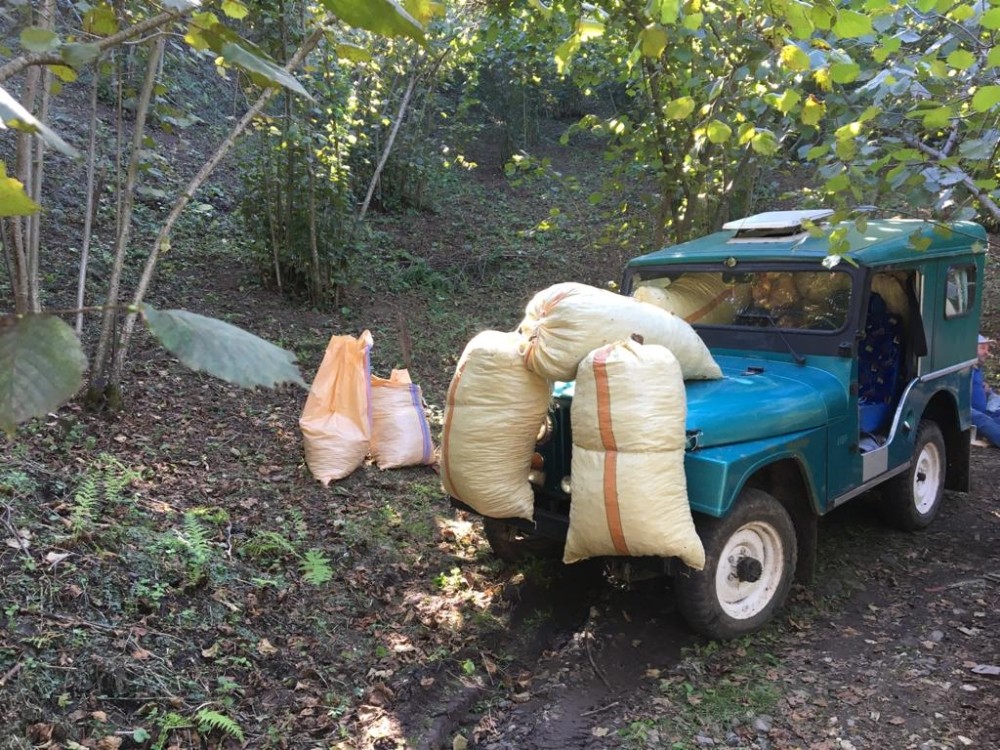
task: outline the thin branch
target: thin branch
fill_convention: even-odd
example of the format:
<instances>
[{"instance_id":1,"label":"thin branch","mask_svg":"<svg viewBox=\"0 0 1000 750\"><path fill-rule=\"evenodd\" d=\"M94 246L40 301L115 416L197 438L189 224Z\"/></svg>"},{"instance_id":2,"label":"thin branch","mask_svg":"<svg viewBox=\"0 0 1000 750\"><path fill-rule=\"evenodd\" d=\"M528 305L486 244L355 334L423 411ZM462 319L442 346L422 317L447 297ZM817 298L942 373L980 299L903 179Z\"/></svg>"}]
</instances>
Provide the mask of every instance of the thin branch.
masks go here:
<instances>
[{"instance_id":1,"label":"thin branch","mask_svg":"<svg viewBox=\"0 0 1000 750\"><path fill-rule=\"evenodd\" d=\"M960 176L961 182L989 213L995 220L1000 221L1000 206L993 199L986 190L976 185L975 180L962 169L953 166L949 168ZM949 158L947 154L927 145L911 135L904 135L902 140L906 143L939 162L944 161Z\"/></svg>"},{"instance_id":2,"label":"thin branch","mask_svg":"<svg viewBox=\"0 0 1000 750\"><path fill-rule=\"evenodd\" d=\"M169 250L169 240L172 229L187 205L229 151L239 136L264 107L278 89L266 88L208 160L191 180L176 200L155 241L146 262L133 298L133 311L128 314L125 321L120 345L116 354L112 378L113 383L120 380L125 358L137 315L135 311L140 307L151 282L160 254ZM284 68L287 73L297 68L323 37L326 29L318 28L305 40Z\"/></svg>"},{"instance_id":3,"label":"thin branch","mask_svg":"<svg viewBox=\"0 0 1000 750\"><path fill-rule=\"evenodd\" d=\"M374 173L358 216L355 224L362 224L369 207L374 191L379 181L381 174L390 155L392 147L406 113L407 107L418 77L415 73L409 81L398 111L397 116L392 128L378 164Z\"/></svg>"},{"instance_id":4,"label":"thin branch","mask_svg":"<svg viewBox=\"0 0 1000 750\"><path fill-rule=\"evenodd\" d=\"M124 43L151 30L178 19L193 11L194 7L181 10L169 10L152 17L104 38L100 39L96 44L100 53ZM20 56L11 60L0 67L0 84L26 68L39 65L65 65L66 61L57 54L47 52Z\"/></svg>"}]
</instances>

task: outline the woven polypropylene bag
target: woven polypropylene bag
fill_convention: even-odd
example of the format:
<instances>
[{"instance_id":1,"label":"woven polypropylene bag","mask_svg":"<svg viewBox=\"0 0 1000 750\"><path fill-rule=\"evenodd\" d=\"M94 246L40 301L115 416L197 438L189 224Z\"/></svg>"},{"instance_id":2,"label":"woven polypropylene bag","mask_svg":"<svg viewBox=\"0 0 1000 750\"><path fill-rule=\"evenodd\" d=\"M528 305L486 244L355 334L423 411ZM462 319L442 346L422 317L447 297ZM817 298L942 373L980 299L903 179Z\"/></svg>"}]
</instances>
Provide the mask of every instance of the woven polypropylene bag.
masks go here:
<instances>
[{"instance_id":1,"label":"woven polypropylene bag","mask_svg":"<svg viewBox=\"0 0 1000 750\"><path fill-rule=\"evenodd\" d=\"M371 455L378 466L383 469L430 464L435 460L434 449L424 409L422 393L419 386L412 383L407 370L394 370L388 379L372 376L371 381L372 424Z\"/></svg>"},{"instance_id":2,"label":"woven polypropylene bag","mask_svg":"<svg viewBox=\"0 0 1000 750\"><path fill-rule=\"evenodd\" d=\"M675 357L664 347L625 341L603 347L588 355L579 367L571 413L573 426L572 499L564 561L570 563L597 555L677 557L694 569L703 569L705 562L704 548L696 533L688 501L684 465L686 398L680 367Z\"/></svg>"},{"instance_id":3,"label":"woven polypropylene bag","mask_svg":"<svg viewBox=\"0 0 1000 750\"><path fill-rule=\"evenodd\" d=\"M575 282L556 284L536 294L527 306L519 331L525 338L524 351L525 363L529 369L549 380L566 381L575 378L578 364L591 351L612 342L638 335L647 343L665 346L673 352L680 364L685 379L715 379L721 377L721 371L705 344L691 326L681 318L656 307L622 295Z\"/></svg>"},{"instance_id":4,"label":"woven polypropylene bag","mask_svg":"<svg viewBox=\"0 0 1000 750\"><path fill-rule=\"evenodd\" d=\"M672 282L665 279L660 284L655 280L647 284L637 286L633 293L635 299L652 304L664 310L675 314L689 323L727 324L732 322L736 313L735 301L738 294L737 288L724 282L719 275L705 274L683 276Z\"/></svg>"},{"instance_id":5,"label":"woven polypropylene bag","mask_svg":"<svg viewBox=\"0 0 1000 750\"><path fill-rule=\"evenodd\" d=\"M547 414L551 385L544 379L526 369L519 350L520 338L516 333L485 331L473 338L465 348L448 391L442 442L441 475L445 491L484 515L497 518L517 517L531 519L533 515L533 493L528 478L536 439Z\"/></svg>"},{"instance_id":6,"label":"woven polypropylene bag","mask_svg":"<svg viewBox=\"0 0 1000 750\"><path fill-rule=\"evenodd\" d=\"M347 476L362 464L368 453L371 434L369 351L372 345L372 335L365 330L358 338L350 336L332 336L328 344L322 362L313 381L299 421L303 437L306 462L313 476L324 484Z\"/></svg>"}]
</instances>

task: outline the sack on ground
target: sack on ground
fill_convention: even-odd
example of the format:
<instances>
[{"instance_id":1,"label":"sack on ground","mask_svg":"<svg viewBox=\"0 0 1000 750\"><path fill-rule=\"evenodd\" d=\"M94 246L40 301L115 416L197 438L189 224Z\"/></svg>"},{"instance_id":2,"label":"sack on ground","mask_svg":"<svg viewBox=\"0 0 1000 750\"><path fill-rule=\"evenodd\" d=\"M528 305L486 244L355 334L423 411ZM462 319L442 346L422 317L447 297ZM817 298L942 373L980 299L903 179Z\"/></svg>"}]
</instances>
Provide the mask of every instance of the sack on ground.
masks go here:
<instances>
[{"instance_id":1,"label":"sack on ground","mask_svg":"<svg viewBox=\"0 0 1000 750\"><path fill-rule=\"evenodd\" d=\"M578 364L591 351L612 342L629 338L634 334L641 336L645 343L665 346L673 352L680 364L685 379L715 379L721 377L721 371L705 344L691 326L679 317L653 306L625 296L579 283L568 282L552 286L536 294L529 303L519 330L526 340L524 344L524 359L529 369L549 380L566 381L575 378Z\"/></svg>"},{"instance_id":2,"label":"sack on ground","mask_svg":"<svg viewBox=\"0 0 1000 750\"><path fill-rule=\"evenodd\" d=\"M372 427L371 454L378 467L384 469L431 464L434 460L434 449L426 416L420 387L412 382L407 370L393 370L388 379L371 376Z\"/></svg>"},{"instance_id":3,"label":"sack on ground","mask_svg":"<svg viewBox=\"0 0 1000 750\"><path fill-rule=\"evenodd\" d=\"M571 411L573 427L572 492L569 528L563 562L570 563L594 556L675 556L698 571L705 566L705 553L693 521L688 501L684 465L686 397L680 366L671 352L661 346L625 341L605 346L588 355L579 368Z\"/></svg>"},{"instance_id":4,"label":"sack on ground","mask_svg":"<svg viewBox=\"0 0 1000 750\"><path fill-rule=\"evenodd\" d=\"M303 436L306 462L313 476L325 485L347 476L363 463L368 453L371 433L369 352L372 345L372 335L365 330L358 338L350 336L332 336L329 342L321 364L312 383L299 423Z\"/></svg>"},{"instance_id":5,"label":"sack on ground","mask_svg":"<svg viewBox=\"0 0 1000 750\"><path fill-rule=\"evenodd\" d=\"M484 515L497 518L517 517L531 519L533 515L533 493L528 477L536 439L547 414L550 394L550 383L526 369L519 351L520 337L515 333L485 331L473 338L465 348L448 391L442 442L441 475L445 491Z\"/></svg>"}]
</instances>

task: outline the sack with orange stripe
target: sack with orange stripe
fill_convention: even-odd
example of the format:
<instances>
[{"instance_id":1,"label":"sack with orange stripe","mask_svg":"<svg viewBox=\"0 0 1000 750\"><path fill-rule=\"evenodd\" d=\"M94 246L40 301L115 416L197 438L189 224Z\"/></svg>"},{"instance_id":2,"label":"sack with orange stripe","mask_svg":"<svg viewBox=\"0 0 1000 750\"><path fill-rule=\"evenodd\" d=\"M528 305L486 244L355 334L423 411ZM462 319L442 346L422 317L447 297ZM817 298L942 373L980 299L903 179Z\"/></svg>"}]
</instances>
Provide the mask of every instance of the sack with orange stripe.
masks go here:
<instances>
[{"instance_id":1,"label":"sack with orange stripe","mask_svg":"<svg viewBox=\"0 0 1000 750\"><path fill-rule=\"evenodd\" d=\"M530 370L550 380L567 381L575 378L578 364L591 351L606 344L639 334L646 343L665 346L673 352L680 364L685 379L716 379L721 377L721 371L705 344L689 324L677 316L629 297L575 282L567 282L552 286L535 295L528 305L518 331L527 339L524 348L525 363Z\"/></svg>"},{"instance_id":2,"label":"sack with orange stripe","mask_svg":"<svg viewBox=\"0 0 1000 750\"><path fill-rule=\"evenodd\" d=\"M696 532L688 502L684 464L686 397L680 365L672 353L660 345L643 345L631 340L607 345L589 354L579 367L571 413L573 426L572 493L569 528L563 562L570 563L594 556L644 556L679 557L685 564L700 571L706 562L703 546Z\"/></svg>"},{"instance_id":3,"label":"sack with orange stripe","mask_svg":"<svg viewBox=\"0 0 1000 750\"><path fill-rule=\"evenodd\" d=\"M700 273L696 275L684 275L673 281L667 278L656 279L640 282L635 289L632 296L639 301L646 302L679 316L689 323L725 324L733 322L737 309L745 304L750 295L749 284L728 284L722 280L721 274Z\"/></svg>"},{"instance_id":4,"label":"sack with orange stripe","mask_svg":"<svg viewBox=\"0 0 1000 750\"><path fill-rule=\"evenodd\" d=\"M536 439L547 414L551 388L547 381L526 369L519 350L520 337L515 333L485 331L472 338L463 352L447 395L441 457L441 476L445 491L484 515L496 518L532 518L534 502L528 476Z\"/></svg>"}]
</instances>

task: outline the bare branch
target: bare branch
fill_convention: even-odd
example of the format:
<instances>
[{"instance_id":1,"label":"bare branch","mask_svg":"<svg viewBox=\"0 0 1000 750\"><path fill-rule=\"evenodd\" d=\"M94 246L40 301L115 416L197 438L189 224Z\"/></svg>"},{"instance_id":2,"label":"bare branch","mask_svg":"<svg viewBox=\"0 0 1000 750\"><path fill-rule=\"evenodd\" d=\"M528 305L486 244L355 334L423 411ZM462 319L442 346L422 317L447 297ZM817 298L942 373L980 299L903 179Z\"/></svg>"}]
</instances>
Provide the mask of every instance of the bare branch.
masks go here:
<instances>
[{"instance_id":1,"label":"bare branch","mask_svg":"<svg viewBox=\"0 0 1000 750\"><path fill-rule=\"evenodd\" d=\"M976 185L975 180L963 170L954 166L948 167L961 177L961 182L993 218L1000 222L1000 206L990 195L988 191ZM923 143L912 135L903 135L904 142L938 162L944 161L949 158L947 154Z\"/></svg>"}]
</instances>

